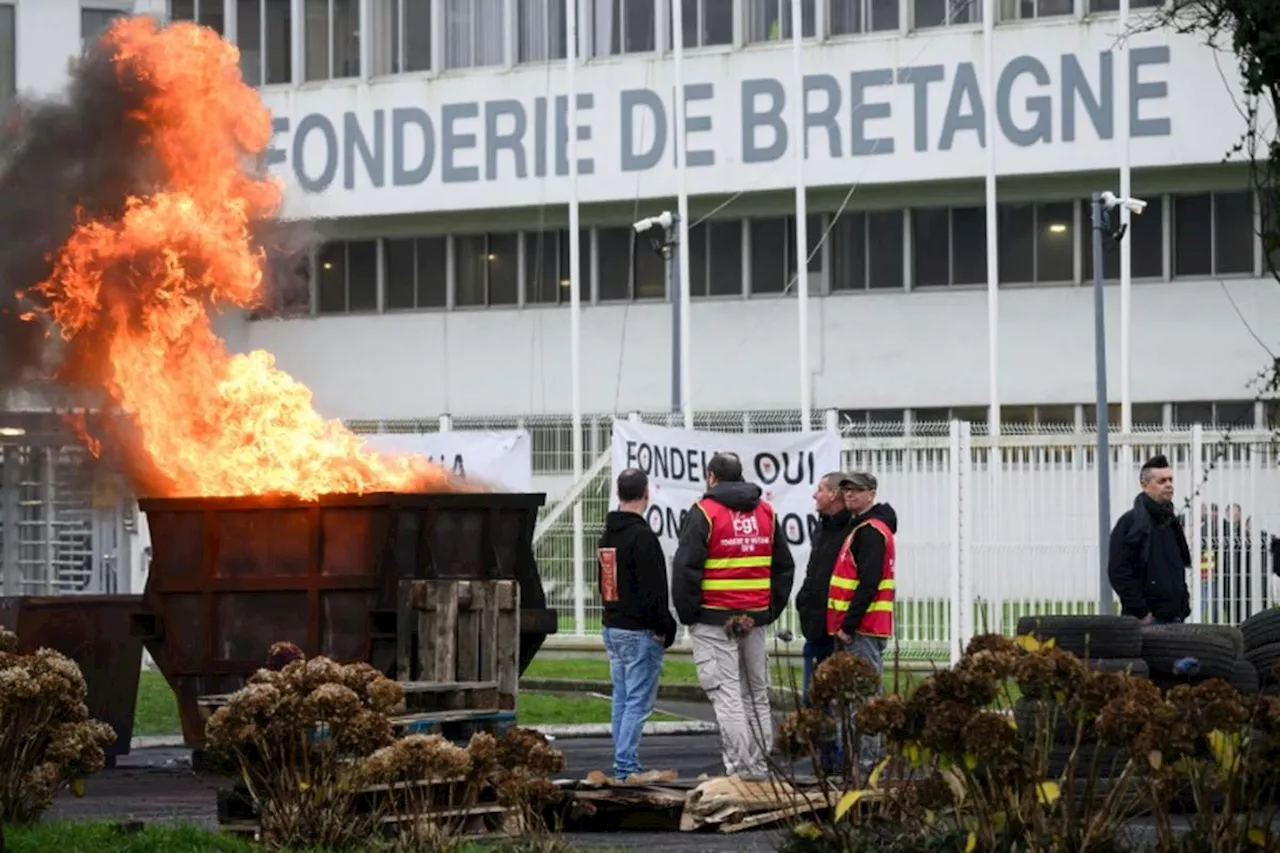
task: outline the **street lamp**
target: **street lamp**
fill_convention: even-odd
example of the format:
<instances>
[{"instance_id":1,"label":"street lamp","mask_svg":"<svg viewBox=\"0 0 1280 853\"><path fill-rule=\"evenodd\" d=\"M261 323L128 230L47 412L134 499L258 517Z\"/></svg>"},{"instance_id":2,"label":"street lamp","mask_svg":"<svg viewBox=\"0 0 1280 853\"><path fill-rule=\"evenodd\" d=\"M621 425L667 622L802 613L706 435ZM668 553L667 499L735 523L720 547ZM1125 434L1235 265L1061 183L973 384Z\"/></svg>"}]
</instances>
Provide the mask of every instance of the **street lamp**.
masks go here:
<instances>
[{"instance_id":1,"label":"street lamp","mask_svg":"<svg viewBox=\"0 0 1280 853\"><path fill-rule=\"evenodd\" d=\"M1099 613L1112 614L1114 610L1112 593L1108 573L1110 528L1111 529L1109 423L1107 389L1103 261L1104 257L1103 236L1117 244L1125 237L1126 227L1121 222L1112 223L1110 213L1118 208L1126 209L1132 214L1141 215L1148 203L1138 198L1121 198L1108 191L1092 193L1092 245L1095 328L1096 414L1098 432L1097 469L1100 574Z\"/></svg>"},{"instance_id":2,"label":"street lamp","mask_svg":"<svg viewBox=\"0 0 1280 853\"><path fill-rule=\"evenodd\" d=\"M633 227L637 235L647 236L652 249L667 262L668 283L672 304L672 412L677 413L684 411L684 390L681 382L683 353L681 345L681 282L679 253L684 250L679 241L679 215L664 211L659 214L635 222Z\"/></svg>"}]
</instances>

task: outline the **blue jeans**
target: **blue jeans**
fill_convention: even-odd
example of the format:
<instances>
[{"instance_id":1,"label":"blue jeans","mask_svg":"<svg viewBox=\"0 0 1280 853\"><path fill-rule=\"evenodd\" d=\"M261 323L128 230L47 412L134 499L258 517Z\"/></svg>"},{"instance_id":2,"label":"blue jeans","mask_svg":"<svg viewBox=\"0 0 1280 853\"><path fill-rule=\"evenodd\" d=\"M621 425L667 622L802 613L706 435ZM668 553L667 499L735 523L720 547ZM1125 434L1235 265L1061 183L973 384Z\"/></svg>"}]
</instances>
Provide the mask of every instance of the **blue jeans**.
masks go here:
<instances>
[{"instance_id":1,"label":"blue jeans","mask_svg":"<svg viewBox=\"0 0 1280 853\"><path fill-rule=\"evenodd\" d=\"M650 632L604 627L603 639L610 663L612 687L612 737L614 745L614 777L620 779L642 771L638 753L643 726L653 710L664 653L663 644Z\"/></svg>"}]
</instances>

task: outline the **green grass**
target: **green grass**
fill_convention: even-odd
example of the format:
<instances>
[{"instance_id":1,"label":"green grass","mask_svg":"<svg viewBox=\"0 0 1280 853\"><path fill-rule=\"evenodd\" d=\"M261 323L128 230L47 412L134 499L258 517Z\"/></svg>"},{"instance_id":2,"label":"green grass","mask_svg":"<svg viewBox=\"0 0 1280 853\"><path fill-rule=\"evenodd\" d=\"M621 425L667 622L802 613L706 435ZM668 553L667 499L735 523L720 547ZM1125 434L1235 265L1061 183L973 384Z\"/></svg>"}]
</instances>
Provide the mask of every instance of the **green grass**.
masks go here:
<instances>
[{"instance_id":1,"label":"green grass","mask_svg":"<svg viewBox=\"0 0 1280 853\"><path fill-rule=\"evenodd\" d=\"M531 692L525 691L520 694L518 701L517 720L522 725L576 724L607 723L612 718L609 700L586 696L574 696ZM135 717L135 736L177 735L181 732L175 695L159 672L142 672ZM654 713L651 719L655 721L671 721L679 718ZM604 662L606 679L608 662Z\"/></svg>"},{"instance_id":2,"label":"green grass","mask_svg":"<svg viewBox=\"0 0 1280 853\"><path fill-rule=\"evenodd\" d=\"M8 827L5 831L5 853L251 853L255 848L248 842L228 836L191 827L173 827L147 826L137 833L121 832L109 823L52 822L24 828Z\"/></svg>"}]
</instances>

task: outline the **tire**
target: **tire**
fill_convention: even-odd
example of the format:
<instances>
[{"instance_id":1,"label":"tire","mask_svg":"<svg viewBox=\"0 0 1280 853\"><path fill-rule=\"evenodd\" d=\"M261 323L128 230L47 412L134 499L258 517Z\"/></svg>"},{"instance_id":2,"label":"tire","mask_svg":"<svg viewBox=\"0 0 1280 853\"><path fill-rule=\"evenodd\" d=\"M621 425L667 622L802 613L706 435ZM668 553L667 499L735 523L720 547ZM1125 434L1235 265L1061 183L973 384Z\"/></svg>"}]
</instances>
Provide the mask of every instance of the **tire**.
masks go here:
<instances>
[{"instance_id":1,"label":"tire","mask_svg":"<svg viewBox=\"0 0 1280 853\"><path fill-rule=\"evenodd\" d=\"M1140 657L1142 640L1139 621L1129 616L1069 615L1022 616L1017 622L1017 635L1034 635L1042 639L1054 638L1056 647L1072 653L1083 659L1130 659Z\"/></svg>"},{"instance_id":2,"label":"tire","mask_svg":"<svg viewBox=\"0 0 1280 853\"><path fill-rule=\"evenodd\" d=\"M1258 676L1260 684L1269 685L1280 683L1280 678L1275 670L1280 663L1280 642L1270 644L1257 647L1246 653L1246 659L1254 668Z\"/></svg>"},{"instance_id":3,"label":"tire","mask_svg":"<svg viewBox=\"0 0 1280 853\"><path fill-rule=\"evenodd\" d=\"M1229 680L1230 685L1243 695L1255 695L1259 692L1260 683L1258 670L1247 660L1240 660L1235 663L1233 675Z\"/></svg>"},{"instance_id":4,"label":"tire","mask_svg":"<svg viewBox=\"0 0 1280 853\"><path fill-rule=\"evenodd\" d=\"M1098 779L1111 779L1118 775L1129 759L1128 750L1098 744L1082 743L1076 750L1076 758L1075 779L1088 779L1094 771L1093 762L1097 762L1096 772ZM1050 777L1061 777L1066 770L1072 753L1072 745L1068 744L1053 749L1049 754L1047 771Z\"/></svg>"},{"instance_id":5,"label":"tire","mask_svg":"<svg viewBox=\"0 0 1280 853\"><path fill-rule=\"evenodd\" d=\"M1280 643L1280 606L1261 611L1248 618L1239 626L1243 639L1245 653L1260 647Z\"/></svg>"},{"instance_id":6,"label":"tire","mask_svg":"<svg viewBox=\"0 0 1280 853\"><path fill-rule=\"evenodd\" d=\"M1198 662L1198 670L1190 674L1200 679L1217 678L1230 680L1236 659L1232 642L1217 633L1198 630L1198 626L1188 626L1180 624L1148 626L1141 628L1142 644L1142 657L1147 663L1153 675L1157 674L1176 675L1175 666L1179 661L1189 658Z\"/></svg>"},{"instance_id":7,"label":"tire","mask_svg":"<svg viewBox=\"0 0 1280 853\"><path fill-rule=\"evenodd\" d=\"M1243 635L1239 628L1227 625L1214 625L1184 623L1179 627L1188 632L1211 636L1219 636L1231 644L1233 656L1238 659L1243 657L1245 644Z\"/></svg>"},{"instance_id":8,"label":"tire","mask_svg":"<svg viewBox=\"0 0 1280 853\"><path fill-rule=\"evenodd\" d=\"M1101 672L1127 673L1139 678L1149 678L1151 674L1147 662L1141 658L1107 658L1086 661L1089 669Z\"/></svg>"},{"instance_id":9,"label":"tire","mask_svg":"<svg viewBox=\"0 0 1280 853\"><path fill-rule=\"evenodd\" d=\"M1014 703L1013 715L1020 736L1028 743L1033 742L1037 731L1038 720L1042 715L1046 726L1052 721L1054 728L1052 736L1055 751L1061 745L1069 746L1075 743L1078 725L1072 720L1066 707L1060 705L1054 708L1055 703L1021 698Z\"/></svg>"}]
</instances>

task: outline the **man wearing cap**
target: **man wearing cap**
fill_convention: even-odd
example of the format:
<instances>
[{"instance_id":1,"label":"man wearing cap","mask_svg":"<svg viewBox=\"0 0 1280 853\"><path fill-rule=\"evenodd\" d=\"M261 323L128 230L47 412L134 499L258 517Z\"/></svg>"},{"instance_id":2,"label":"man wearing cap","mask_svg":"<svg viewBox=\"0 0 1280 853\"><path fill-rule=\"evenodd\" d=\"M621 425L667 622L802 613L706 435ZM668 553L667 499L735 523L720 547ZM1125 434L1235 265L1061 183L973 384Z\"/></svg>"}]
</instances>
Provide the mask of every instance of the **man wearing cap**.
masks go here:
<instances>
[{"instance_id":1,"label":"man wearing cap","mask_svg":"<svg viewBox=\"0 0 1280 853\"><path fill-rule=\"evenodd\" d=\"M804 663L803 688L806 702L813 669L834 652L834 640L827 628L827 606L831 575L848 530L852 515L846 507L841 486L850 476L843 472L831 472L821 478L813 495L820 522L812 542L804 580L796 598L796 606L801 630L804 637Z\"/></svg>"},{"instance_id":2,"label":"man wearing cap","mask_svg":"<svg viewBox=\"0 0 1280 853\"><path fill-rule=\"evenodd\" d=\"M897 516L890 504L876 502L878 481L871 473L855 471L840 483L846 507L851 514L850 530L838 555L832 572L827 613L827 630L835 638L838 650L847 651L867 661L883 676L883 653L894 632L894 613ZM864 737L859 759L864 772L874 765L880 751L878 739Z\"/></svg>"},{"instance_id":3,"label":"man wearing cap","mask_svg":"<svg viewBox=\"0 0 1280 853\"><path fill-rule=\"evenodd\" d=\"M742 463L734 453L718 453L706 464L706 494L690 508L680 531L678 548L672 563L672 598L680 621L690 627L693 657L700 684L712 704L720 734L725 773L759 781L768 778L767 759L774 743L764 629L786 609L792 588L795 565L772 506L761 499L761 487L744 481Z\"/></svg>"},{"instance_id":4,"label":"man wearing cap","mask_svg":"<svg viewBox=\"0 0 1280 853\"><path fill-rule=\"evenodd\" d=\"M1173 508L1173 472L1166 456L1158 455L1144 463L1140 470L1139 481L1141 490L1132 507L1117 520L1110 537L1108 569L1109 580L1122 605L1122 613L1139 619L1145 624L1182 622L1192 613L1186 575L1192 559L1182 526Z\"/></svg>"}]
</instances>

